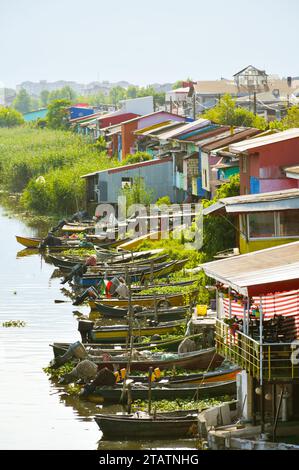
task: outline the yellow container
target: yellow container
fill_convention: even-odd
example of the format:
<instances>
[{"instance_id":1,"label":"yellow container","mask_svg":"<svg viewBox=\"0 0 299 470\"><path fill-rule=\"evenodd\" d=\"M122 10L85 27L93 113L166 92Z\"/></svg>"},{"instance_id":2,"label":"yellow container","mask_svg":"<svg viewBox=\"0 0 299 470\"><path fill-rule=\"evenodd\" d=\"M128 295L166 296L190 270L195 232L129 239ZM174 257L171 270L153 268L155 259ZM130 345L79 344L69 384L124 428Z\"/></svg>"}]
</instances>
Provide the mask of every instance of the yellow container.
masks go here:
<instances>
[{"instance_id":1,"label":"yellow container","mask_svg":"<svg viewBox=\"0 0 299 470\"><path fill-rule=\"evenodd\" d=\"M197 304L196 309L197 316L206 316L207 314L207 305L198 305Z\"/></svg>"},{"instance_id":2,"label":"yellow container","mask_svg":"<svg viewBox=\"0 0 299 470\"><path fill-rule=\"evenodd\" d=\"M118 383L120 380L120 375L118 371L117 371L113 373L115 374L114 375L116 379L116 383Z\"/></svg>"},{"instance_id":3,"label":"yellow container","mask_svg":"<svg viewBox=\"0 0 299 470\"><path fill-rule=\"evenodd\" d=\"M161 372L159 368L155 368L154 371L155 376L158 380L161 376Z\"/></svg>"},{"instance_id":4,"label":"yellow container","mask_svg":"<svg viewBox=\"0 0 299 470\"><path fill-rule=\"evenodd\" d=\"M124 379L126 375L126 370L127 369L123 368L120 370L121 378Z\"/></svg>"}]
</instances>

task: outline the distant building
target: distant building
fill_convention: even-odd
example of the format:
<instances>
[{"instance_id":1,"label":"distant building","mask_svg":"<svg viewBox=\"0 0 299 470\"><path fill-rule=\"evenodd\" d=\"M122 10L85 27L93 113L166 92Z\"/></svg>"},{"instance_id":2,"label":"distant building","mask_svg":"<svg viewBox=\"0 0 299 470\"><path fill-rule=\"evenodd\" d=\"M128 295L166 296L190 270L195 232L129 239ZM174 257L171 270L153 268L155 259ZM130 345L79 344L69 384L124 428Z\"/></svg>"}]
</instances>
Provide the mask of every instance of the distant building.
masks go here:
<instances>
[{"instance_id":1,"label":"distant building","mask_svg":"<svg viewBox=\"0 0 299 470\"><path fill-rule=\"evenodd\" d=\"M48 111L47 108L43 108L41 109L23 114L23 117L26 122L32 122L37 120L46 118L47 112Z\"/></svg>"},{"instance_id":2,"label":"distant building","mask_svg":"<svg viewBox=\"0 0 299 470\"><path fill-rule=\"evenodd\" d=\"M235 83L239 90L243 89L247 91L258 91L260 92L264 91L268 91L267 75L265 71L257 69L255 66L250 65L235 74L234 75L234 79Z\"/></svg>"},{"instance_id":3,"label":"distant building","mask_svg":"<svg viewBox=\"0 0 299 470\"><path fill-rule=\"evenodd\" d=\"M70 115L70 119L74 119L81 118L86 116L90 116L94 114L94 109L89 106L88 104L84 103L79 104L78 102L78 104L70 106L69 109Z\"/></svg>"}]
</instances>

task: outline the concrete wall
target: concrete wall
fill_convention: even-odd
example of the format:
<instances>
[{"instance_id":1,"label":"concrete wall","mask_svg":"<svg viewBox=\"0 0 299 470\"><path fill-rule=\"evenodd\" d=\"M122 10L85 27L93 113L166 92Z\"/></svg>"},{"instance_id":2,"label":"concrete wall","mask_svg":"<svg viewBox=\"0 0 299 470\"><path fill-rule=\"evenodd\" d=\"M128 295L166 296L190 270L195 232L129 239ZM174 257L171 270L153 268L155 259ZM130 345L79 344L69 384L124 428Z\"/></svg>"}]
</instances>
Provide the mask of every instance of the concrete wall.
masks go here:
<instances>
[{"instance_id":1,"label":"concrete wall","mask_svg":"<svg viewBox=\"0 0 299 470\"><path fill-rule=\"evenodd\" d=\"M154 112L154 105L153 96L146 96L148 97L144 97L126 100L121 101L121 109L125 112L135 113L141 115L149 114Z\"/></svg>"}]
</instances>

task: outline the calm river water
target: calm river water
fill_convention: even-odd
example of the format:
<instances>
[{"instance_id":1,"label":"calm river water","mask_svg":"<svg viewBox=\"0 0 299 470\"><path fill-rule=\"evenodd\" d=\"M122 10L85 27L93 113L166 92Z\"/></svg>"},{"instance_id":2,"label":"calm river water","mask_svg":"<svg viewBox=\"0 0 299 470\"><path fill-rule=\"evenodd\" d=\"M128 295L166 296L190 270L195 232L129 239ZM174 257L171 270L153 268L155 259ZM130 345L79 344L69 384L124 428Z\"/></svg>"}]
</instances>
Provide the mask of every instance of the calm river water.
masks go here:
<instances>
[{"instance_id":1,"label":"calm river water","mask_svg":"<svg viewBox=\"0 0 299 470\"><path fill-rule=\"evenodd\" d=\"M95 412L114 412L120 408L110 407L103 410L98 406L65 396L63 389L52 384L41 368L47 366L53 355L49 344L55 341L76 341L80 338L77 328L77 321L73 314L73 306L69 303L55 304L54 300L63 298L59 278L52 277L54 269L52 265L46 263L40 255L22 256L17 253L23 248L15 240L15 234L32 236L36 235L36 231L18 220L7 216L0 205L0 375L0 449L96 449L179 448L194 447L194 441L176 443L172 442L101 442L101 434L93 418ZM21 320L27 322L24 328L3 328L2 321Z\"/></svg>"}]
</instances>

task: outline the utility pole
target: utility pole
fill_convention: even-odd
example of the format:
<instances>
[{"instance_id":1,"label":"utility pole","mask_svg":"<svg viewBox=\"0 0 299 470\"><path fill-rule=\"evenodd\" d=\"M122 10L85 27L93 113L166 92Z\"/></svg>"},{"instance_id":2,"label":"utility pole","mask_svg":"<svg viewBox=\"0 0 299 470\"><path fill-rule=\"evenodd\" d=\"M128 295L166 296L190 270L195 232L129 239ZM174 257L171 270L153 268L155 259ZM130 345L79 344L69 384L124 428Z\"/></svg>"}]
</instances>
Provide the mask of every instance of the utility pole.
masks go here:
<instances>
[{"instance_id":1,"label":"utility pole","mask_svg":"<svg viewBox=\"0 0 299 470\"><path fill-rule=\"evenodd\" d=\"M171 114L173 109L172 104L172 97L170 97L170 112Z\"/></svg>"},{"instance_id":2,"label":"utility pole","mask_svg":"<svg viewBox=\"0 0 299 470\"><path fill-rule=\"evenodd\" d=\"M196 120L196 95L194 90L193 97L193 119Z\"/></svg>"},{"instance_id":3,"label":"utility pole","mask_svg":"<svg viewBox=\"0 0 299 470\"><path fill-rule=\"evenodd\" d=\"M254 115L258 114L257 113L257 102L256 95L256 91L254 91Z\"/></svg>"}]
</instances>

